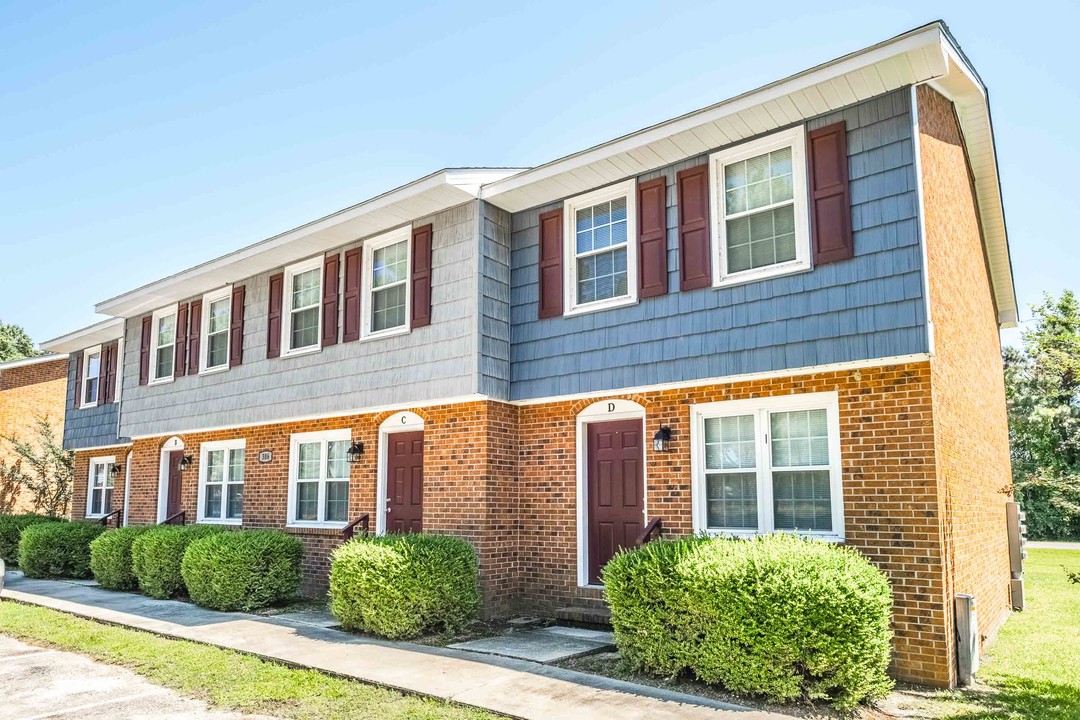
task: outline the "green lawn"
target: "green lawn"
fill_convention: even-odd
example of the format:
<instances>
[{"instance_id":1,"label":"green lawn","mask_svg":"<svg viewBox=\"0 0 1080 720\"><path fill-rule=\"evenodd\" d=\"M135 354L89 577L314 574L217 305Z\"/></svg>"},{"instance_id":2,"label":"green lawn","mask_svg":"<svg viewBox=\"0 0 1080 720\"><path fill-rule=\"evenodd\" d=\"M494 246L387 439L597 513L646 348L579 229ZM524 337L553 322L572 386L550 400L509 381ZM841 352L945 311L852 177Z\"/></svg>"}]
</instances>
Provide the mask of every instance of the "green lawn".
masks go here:
<instances>
[{"instance_id":1,"label":"green lawn","mask_svg":"<svg viewBox=\"0 0 1080 720\"><path fill-rule=\"evenodd\" d=\"M494 720L495 715L433 700L424 699L307 670L294 669L235 652L184 641L166 639L148 633L95 623L52 610L0 601L0 633L34 644L78 653L112 664L127 667L157 684L174 689L187 696L205 700L214 708L305 720L319 718L439 720Z\"/></svg>"}]
</instances>

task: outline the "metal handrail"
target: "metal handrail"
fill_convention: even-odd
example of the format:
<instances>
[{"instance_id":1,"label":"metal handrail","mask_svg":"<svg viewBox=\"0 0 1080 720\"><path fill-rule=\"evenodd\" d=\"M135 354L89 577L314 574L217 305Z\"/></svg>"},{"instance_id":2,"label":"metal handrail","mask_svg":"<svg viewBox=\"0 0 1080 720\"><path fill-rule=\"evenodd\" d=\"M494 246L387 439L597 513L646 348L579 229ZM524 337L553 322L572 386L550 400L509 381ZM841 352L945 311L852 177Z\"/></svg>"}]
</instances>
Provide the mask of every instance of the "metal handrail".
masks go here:
<instances>
[{"instance_id":1,"label":"metal handrail","mask_svg":"<svg viewBox=\"0 0 1080 720\"><path fill-rule=\"evenodd\" d=\"M654 533L658 539L662 531L662 521L660 517L653 517L646 526L642 532L637 538L635 544L637 546L642 546L652 540Z\"/></svg>"},{"instance_id":2,"label":"metal handrail","mask_svg":"<svg viewBox=\"0 0 1080 720\"><path fill-rule=\"evenodd\" d=\"M164 525L180 525L182 526L186 524L186 511L183 510L167 518L159 524Z\"/></svg>"},{"instance_id":3,"label":"metal handrail","mask_svg":"<svg viewBox=\"0 0 1080 720\"><path fill-rule=\"evenodd\" d=\"M118 529L121 525L121 520L122 510L115 510L104 516L99 521L103 526L108 527L110 518L115 517L115 525Z\"/></svg>"},{"instance_id":4,"label":"metal handrail","mask_svg":"<svg viewBox=\"0 0 1080 720\"><path fill-rule=\"evenodd\" d=\"M365 513L347 525L342 530L342 537L347 540L354 537L357 526L359 526L364 536L368 535L370 519L369 514Z\"/></svg>"}]
</instances>

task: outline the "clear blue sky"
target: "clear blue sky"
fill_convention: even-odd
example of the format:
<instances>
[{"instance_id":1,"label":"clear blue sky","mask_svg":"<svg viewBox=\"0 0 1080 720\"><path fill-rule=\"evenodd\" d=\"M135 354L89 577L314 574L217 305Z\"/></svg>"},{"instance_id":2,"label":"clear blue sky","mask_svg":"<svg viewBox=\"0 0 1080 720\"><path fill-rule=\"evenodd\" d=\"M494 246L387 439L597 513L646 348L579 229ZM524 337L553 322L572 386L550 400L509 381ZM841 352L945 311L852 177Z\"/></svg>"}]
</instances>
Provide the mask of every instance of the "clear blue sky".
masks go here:
<instances>
[{"instance_id":1,"label":"clear blue sky","mask_svg":"<svg viewBox=\"0 0 1080 720\"><path fill-rule=\"evenodd\" d=\"M532 166L736 94L943 17L990 88L1017 286L1024 317L1043 291L1080 288L1075 170L1080 164L1075 128L1080 114L1075 52L1080 13L1075 4L1019 4L916 2L866 4L658 2L441 3L125 2L0 2L0 320L22 324L38 342L94 321L93 303L344 207L445 166Z\"/></svg>"}]
</instances>

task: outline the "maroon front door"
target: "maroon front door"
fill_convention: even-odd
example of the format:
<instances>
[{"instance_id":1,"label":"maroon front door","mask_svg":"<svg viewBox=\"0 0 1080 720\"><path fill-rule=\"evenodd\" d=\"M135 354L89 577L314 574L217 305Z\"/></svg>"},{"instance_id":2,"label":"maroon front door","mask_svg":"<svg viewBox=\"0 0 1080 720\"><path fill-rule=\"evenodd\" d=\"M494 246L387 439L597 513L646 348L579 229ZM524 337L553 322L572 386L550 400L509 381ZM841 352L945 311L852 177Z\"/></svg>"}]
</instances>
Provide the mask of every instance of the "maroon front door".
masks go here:
<instances>
[{"instance_id":1,"label":"maroon front door","mask_svg":"<svg viewBox=\"0 0 1080 720\"><path fill-rule=\"evenodd\" d=\"M632 546L643 528L644 492L642 426L641 419L587 424L587 524L588 570L590 583L599 584L603 567L619 549Z\"/></svg>"},{"instance_id":2,"label":"maroon front door","mask_svg":"<svg viewBox=\"0 0 1080 720\"><path fill-rule=\"evenodd\" d=\"M166 511L166 519L179 513L182 507L181 503L182 477L181 464L184 454L184 450L176 450L170 452L168 456L168 481Z\"/></svg>"},{"instance_id":3,"label":"maroon front door","mask_svg":"<svg viewBox=\"0 0 1080 720\"><path fill-rule=\"evenodd\" d=\"M386 527L388 533L422 532L423 482L423 431L388 434L387 446L387 512Z\"/></svg>"}]
</instances>

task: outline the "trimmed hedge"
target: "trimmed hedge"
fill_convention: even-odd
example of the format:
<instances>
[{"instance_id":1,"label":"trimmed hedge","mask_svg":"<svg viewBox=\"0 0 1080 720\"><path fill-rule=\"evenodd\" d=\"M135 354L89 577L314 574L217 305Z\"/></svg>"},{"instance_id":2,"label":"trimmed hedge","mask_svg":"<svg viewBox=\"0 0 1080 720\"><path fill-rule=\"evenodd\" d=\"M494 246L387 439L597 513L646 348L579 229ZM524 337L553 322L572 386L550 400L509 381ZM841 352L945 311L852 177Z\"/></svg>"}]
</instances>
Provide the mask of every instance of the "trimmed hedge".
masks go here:
<instances>
[{"instance_id":1,"label":"trimmed hedge","mask_svg":"<svg viewBox=\"0 0 1080 720\"><path fill-rule=\"evenodd\" d=\"M50 522L30 525L22 531L19 543L19 567L27 577L38 578L58 577L75 578L90 578L90 543L106 530L99 522Z\"/></svg>"},{"instance_id":2,"label":"trimmed hedge","mask_svg":"<svg viewBox=\"0 0 1080 720\"><path fill-rule=\"evenodd\" d=\"M123 527L106 531L90 543L90 567L96 580L103 588L124 591L138 589L138 581L134 574L132 564L132 546L135 539L149 529L144 527Z\"/></svg>"},{"instance_id":3,"label":"trimmed hedge","mask_svg":"<svg viewBox=\"0 0 1080 720\"><path fill-rule=\"evenodd\" d=\"M133 572L138 582L139 589L148 596L161 599L171 598L186 590L181 571L181 564L185 551L190 543L211 534L222 532L224 528L211 525L190 525L184 526L162 525L149 528L134 539L131 550Z\"/></svg>"},{"instance_id":4,"label":"trimmed hedge","mask_svg":"<svg viewBox=\"0 0 1080 720\"><path fill-rule=\"evenodd\" d=\"M301 561L304 546L298 539L276 530L244 530L216 534L196 540L187 547L181 566L181 572L191 600L204 607L227 611L248 611L291 599L299 593L301 581Z\"/></svg>"},{"instance_id":5,"label":"trimmed hedge","mask_svg":"<svg viewBox=\"0 0 1080 720\"><path fill-rule=\"evenodd\" d=\"M19 514L17 515L0 515L0 558L9 566L18 564L18 554L19 542L22 531L31 525L49 522L61 522L65 519L35 514Z\"/></svg>"},{"instance_id":6,"label":"trimmed hedge","mask_svg":"<svg viewBox=\"0 0 1080 720\"><path fill-rule=\"evenodd\" d=\"M697 538L658 542L620 553L605 566L603 575L617 645L624 658L637 669L671 678L688 670L705 683L721 684L732 692L788 701L801 697L827 700L841 711L883 696L893 687L885 672L890 660L892 591L885 575L851 548L779 533L748 540Z\"/></svg>"},{"instance_id":7,"label":"trimmed hedge","mask_svg":"<svg viewBox=\"0 0 1080 720\"><path fill-rule=\"evenodd\" d=\"M330 581L331 611L346 629L368 632L392 639L413 638L426 631L439 628L453 633L475 617L480 604L478 585L478 563L474 549L465 541L454 537L422 534L395 534L375 537L359 537L343 544L333 553Z\"/></svg>"}]
</instances>

